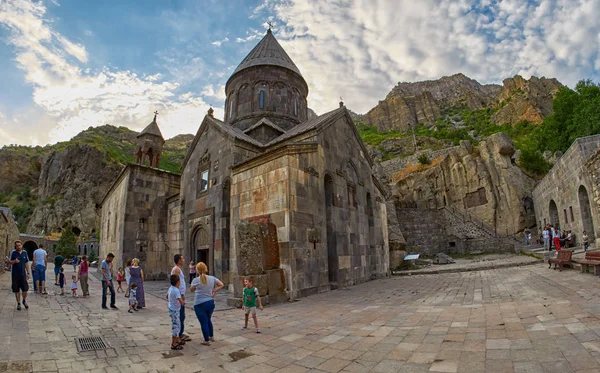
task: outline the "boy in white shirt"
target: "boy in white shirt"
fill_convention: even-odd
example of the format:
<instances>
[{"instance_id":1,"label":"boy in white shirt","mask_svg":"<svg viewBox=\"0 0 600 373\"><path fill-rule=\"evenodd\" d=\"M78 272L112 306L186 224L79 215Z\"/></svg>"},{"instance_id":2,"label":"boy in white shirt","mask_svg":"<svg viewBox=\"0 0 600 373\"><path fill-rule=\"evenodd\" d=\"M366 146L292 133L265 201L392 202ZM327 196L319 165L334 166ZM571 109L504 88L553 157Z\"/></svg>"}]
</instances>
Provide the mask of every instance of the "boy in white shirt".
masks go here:
<instances>
[{"instance_id":1,"label":"boy in white shirt","mask_svg":"<svg viewBox=\"0 0 600 373\"><path fill-rule=\"evenodd\" d=\"M181 350L185 342L180 340L179 335L181 326L180 317L180 311L182 306L184 306L184 301L179 290L180 280L179 276L175 275L170 275L170 281L171 285L167 293L168 303L168 312L171 319L172 327L172 337L171 350Z\"/></svg>"}]
</instances>

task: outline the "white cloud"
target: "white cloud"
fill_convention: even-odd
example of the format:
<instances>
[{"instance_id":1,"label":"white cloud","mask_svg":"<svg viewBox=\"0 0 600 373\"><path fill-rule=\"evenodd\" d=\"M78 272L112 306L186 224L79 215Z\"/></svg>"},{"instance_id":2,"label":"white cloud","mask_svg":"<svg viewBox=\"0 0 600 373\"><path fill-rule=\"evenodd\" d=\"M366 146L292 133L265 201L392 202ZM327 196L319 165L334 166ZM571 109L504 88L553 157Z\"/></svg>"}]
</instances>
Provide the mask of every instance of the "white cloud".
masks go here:
<instances>
[{"instance_id":1,"label":"white cloud","mask_svg":"<svg viewBox=\"0 0 600 373\"><path fill-rule=\"evenodd\" d=\"M0 23L10 31L9 41L16 49L16 61L25 74L25 79L33 88L33 102L50 116L55 124L41 141L52 142L66 140L88 127L106 124L123 125L139 130L150 122L152 112L158 109L161 113L159 124L164 135L170 137L183 133L195 133L209 105L200 98L191 94L177 95L179 84L161 81L162 76L158 74L142 77L130 71L119 71L105 67L99 71L82 70L77 64L87 62L89 56L84 46L72 42L54 30L45 18L46 9L42 3L34 3L23 0L0 2ZM18 120L8 120L7 128L17 126ZM32 143L30 134L25 142Z\"/></svg>"},{"instance_id":2,"label":"white cloud","mask_svg":"<svg viewBox=\"0 0 600 373\"><path fill-rule=\"evenodd\" d=\"M246 37L244 38L239 38L241 37L236 38L236 42L239 43L244 43L262 38L264 35L264 31L251 28L250 30L246 32Z\"/></svg>"},{"instance_id":3,"label":"white cloud","mask_svg":"<svg viewBox=\"0 0 600 373\"><path fill-rule=\"evenodd\" d=\"M228 42L230 38L226 37L224 39L218 40L215 41L210 44L217 46L221 46L224 43Z\"/></svg>"},{"instance_id":4,"label":"white cloud","mask_svg":"<svg viewBox=\"0 0 600 373\"><path fill-rule=\"evenodd\" d=\"M280 27L275 29L276 36L299 67L310 87L309 105L320 113L335 108L339 96L343 96L348 107L359 112L366 112L385 96L398 81L413 81L436 78L461 72L481 82L499 82L516 74L556 77L564 83L573 85L582 78L598 78L600 30L600 0L539 0L535 1L505 0L470 1L466 0L359 0L340 2L326 2L318 0L289 0L282 2L267 0L255 9L255 13L267 12L275 15Z\"/></svg>"},{"instance_id":5,"label":"white cloud","mask_svg":"<svg viewBox=\"0 0 600 373\"><path fill-rule=\"evenodd\" d=\"M212 97L223 101L226 99L225 90L225 85L216 86L211 84L204 86L202 93L201 91L202 96L208 97Z\"/></svg>"}]
</instances>

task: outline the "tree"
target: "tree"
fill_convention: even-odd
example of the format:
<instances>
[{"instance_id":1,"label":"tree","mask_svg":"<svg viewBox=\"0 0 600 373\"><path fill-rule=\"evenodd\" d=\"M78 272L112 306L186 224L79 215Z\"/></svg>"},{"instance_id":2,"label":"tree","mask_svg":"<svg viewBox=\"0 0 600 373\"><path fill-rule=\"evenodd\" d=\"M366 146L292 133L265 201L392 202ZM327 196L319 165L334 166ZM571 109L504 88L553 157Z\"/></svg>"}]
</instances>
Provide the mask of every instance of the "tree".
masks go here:
<instances>
[{"instance_id":1,"label":"tree","mask_svg":"<svg viewBox=\"0 0 600 373\"><path fill-rule=\"evenodd\" d=\"M62 234L58 242L56 249L56 253L66 258L74 256L78 254L78 249L77 251L76 244L77 238L73 232L71 224L67 224L62 230Z\"/></svg>"}]
</instances>

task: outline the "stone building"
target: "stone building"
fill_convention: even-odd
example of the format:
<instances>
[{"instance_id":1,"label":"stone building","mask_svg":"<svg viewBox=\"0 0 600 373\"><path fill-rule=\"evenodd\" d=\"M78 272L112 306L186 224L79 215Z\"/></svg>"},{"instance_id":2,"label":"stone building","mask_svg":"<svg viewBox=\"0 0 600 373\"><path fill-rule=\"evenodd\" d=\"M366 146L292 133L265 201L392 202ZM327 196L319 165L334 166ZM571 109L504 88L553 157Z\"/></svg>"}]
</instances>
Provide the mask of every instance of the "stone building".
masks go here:
<instances>
[{"instance_id":1,"label":"stone building","mask_svg":"<svg viewBox=\"0 0 600 373\"><path fill-rule=\"evenodd\" d=\"M114 267L118 268L128 259L139 257L146 279L165 279L172 268L172 255L182 251L178 240L179 234L170 235L169 231L173 217L179 215L179 206L172 208L169 201L177 197L180 187L180 176L157 168L164 141L155 118L138 136L139 142L136 149L137 164L128 164L114 182L102 201L99 257L103 258L111 251L115 256Z\"/></svg>"},{"instance_id":2,"label":"stone building","mask_svg":"<svg viewBox=\"0 0 600 373\"><path fill-rule=\"evenodd\" d=\"M13 216L12 212L9 208L5 207L0 207L0 265L3 265L5 257L9 255L12 250L14 246L14 241L19 240L20 236L19 230ZM2 273L2 268L0 268L0 273Z\"/></svg>"},{"instance_id":3,"label":"stone building","mask_svg":"<svg viewBox=\"0 0 600 373\"><path fill-rule=\"evenodd\" d=\"M600 148L600 134L576 139L562 157L558 160L550 171L539 183L534 189L533 194L537 223L539 227L543 226L548 223L559 226L562 230L572 230L578 243L584 230L592 238L598 240L600 232L598 225L600 221L600 192L597 187L599 181L597 152Z\"/></svg>"},{"instance_id":4,"label":"stone building","mask_svg":"<svg viewBox=\"0 0 600 373\"><path fill-rule=\"evenodd\" d=\"M347 110L342 104L336 109L309 120L307 106L308 86L299 70L269 30L264 37L240 64L226 83L225 121L213 117L212 109L203 119L182 166L180 197L169 200L169 206L175 210L180 204L182 213L173 223L181 226L184 252L193 260L206 262L211 273L232 285L236 297L240 294L241 276L253 274L263 295L279 299L295 298L388 275L389 261L386 210L383 190L371 171L373 164Z\"/></svg>"}]
</instances>

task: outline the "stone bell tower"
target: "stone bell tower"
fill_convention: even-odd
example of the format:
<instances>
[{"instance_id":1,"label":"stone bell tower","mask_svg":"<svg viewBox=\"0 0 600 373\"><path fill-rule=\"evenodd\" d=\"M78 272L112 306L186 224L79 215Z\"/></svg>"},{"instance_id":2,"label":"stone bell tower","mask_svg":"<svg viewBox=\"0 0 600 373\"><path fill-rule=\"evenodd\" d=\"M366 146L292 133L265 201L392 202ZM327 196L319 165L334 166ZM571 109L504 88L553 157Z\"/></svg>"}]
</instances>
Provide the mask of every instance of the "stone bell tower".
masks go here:
<instances>
[{"instance_id":1,"label":"stone bell tower","mask_svg":"<svg viewBox=\"0 0 600 373\"><path fill-rule=\"evenodd\" d=\"M156 112L153 120L137 137L137 145L135 150L136 160L136 164L145 165L155 168L159 168L160 158L165 141L156 121L158 112Z\"/></svg>"}]
</instances>

